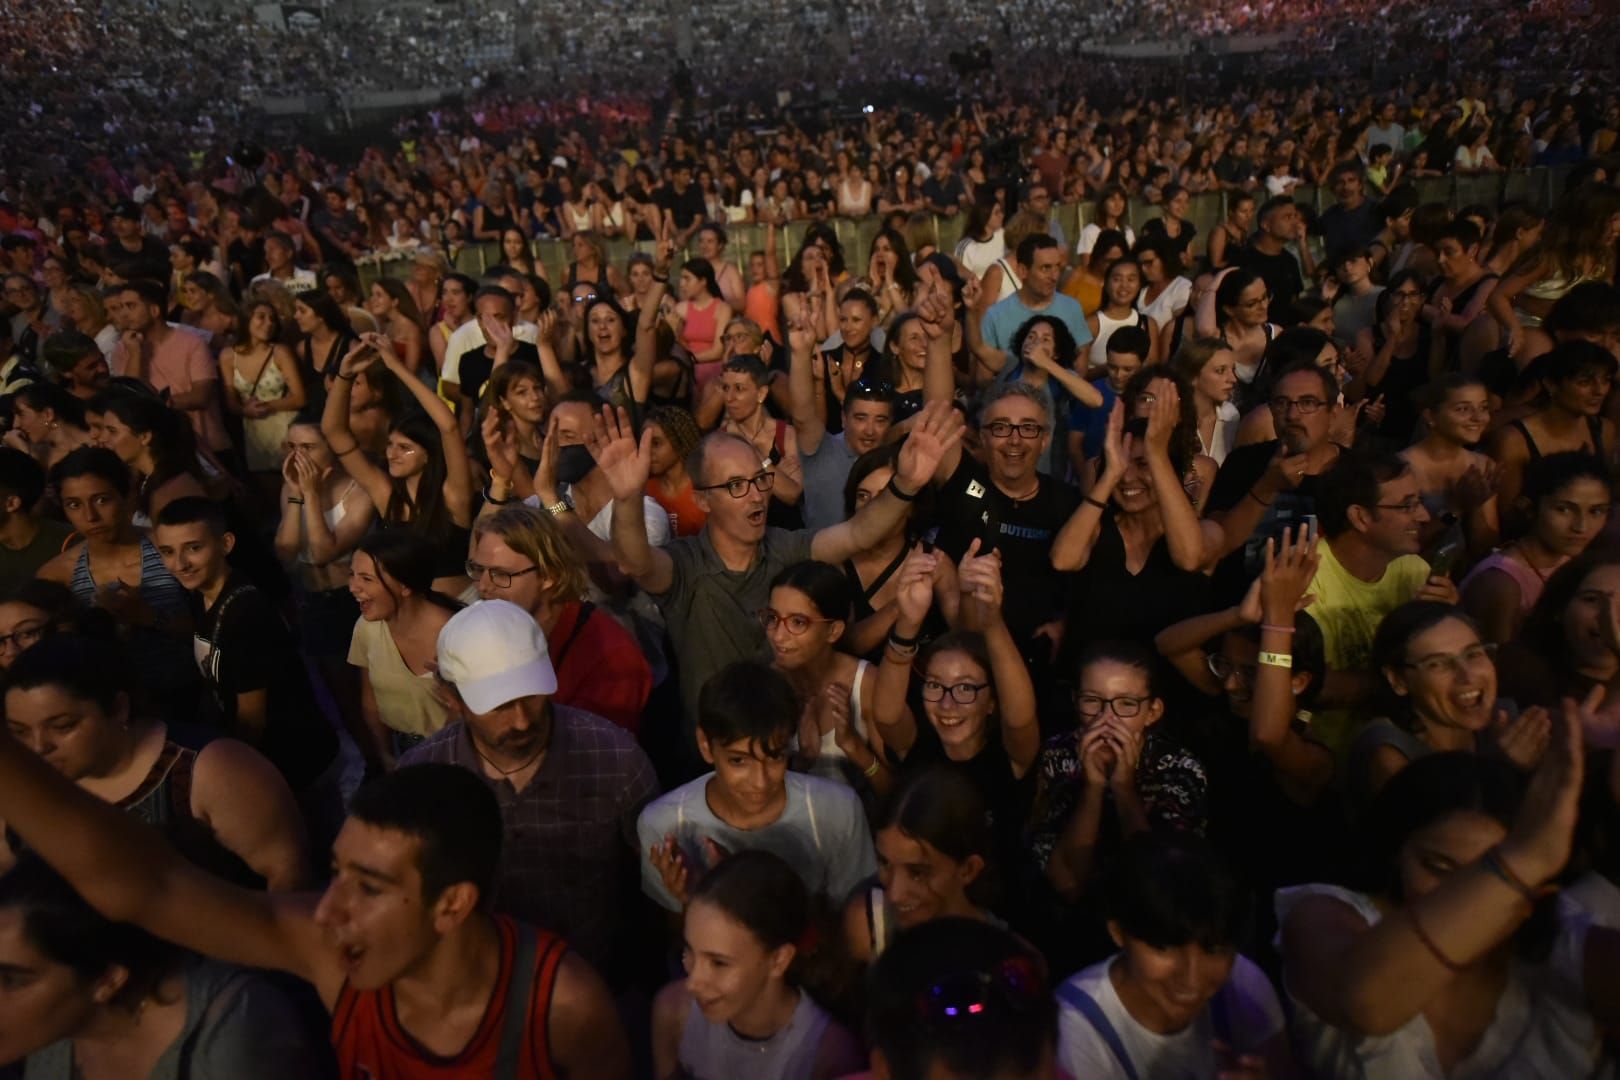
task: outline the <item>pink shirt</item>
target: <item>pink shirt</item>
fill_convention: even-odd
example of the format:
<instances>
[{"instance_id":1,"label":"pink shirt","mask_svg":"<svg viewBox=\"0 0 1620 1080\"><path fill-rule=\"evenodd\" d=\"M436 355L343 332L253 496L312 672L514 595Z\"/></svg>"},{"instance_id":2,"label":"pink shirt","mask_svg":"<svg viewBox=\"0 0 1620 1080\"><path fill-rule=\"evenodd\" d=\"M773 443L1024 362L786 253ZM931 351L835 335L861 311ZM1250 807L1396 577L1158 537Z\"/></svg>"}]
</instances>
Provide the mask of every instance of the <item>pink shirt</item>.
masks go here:
<instances>
[{"instance_id":1,"label":"pink shirt","mask_svg":"<svg viewBox=\"0 0 1620 1080\"><path fill-rule=\"evenodd\" d=\"M187 330L171 328L163 342L151 344L146 381L154 388L174 395L188 393L196 383L212 380L217 384L220 376L217 362L200 336ZM200 447L213 451L228 449L232 446L224 424L217 394L199 408L183 410L195 429ZM120 340L109 357L109 365L114 372L126 372L129 365L124 343Z\"/></svg>"}]
</instances>

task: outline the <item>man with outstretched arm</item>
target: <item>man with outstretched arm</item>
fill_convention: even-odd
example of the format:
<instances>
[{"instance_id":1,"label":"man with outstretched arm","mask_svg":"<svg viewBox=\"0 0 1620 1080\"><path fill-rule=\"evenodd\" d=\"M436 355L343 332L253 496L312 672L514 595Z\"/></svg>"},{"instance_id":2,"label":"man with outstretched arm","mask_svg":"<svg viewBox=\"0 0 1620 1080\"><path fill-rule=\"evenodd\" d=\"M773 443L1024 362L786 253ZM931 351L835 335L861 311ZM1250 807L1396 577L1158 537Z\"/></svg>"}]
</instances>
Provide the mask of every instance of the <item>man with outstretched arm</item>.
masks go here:
<instances>
[{"instance_id":1,"label":"man with outstretched arm","mask_svg":"<svg viewBox=\"0 0 1620 1080\"><path fill-rule=\"evenodd\" d=\"M929 483L945 454L961 440L964 424L947 402L935 402L916 415L888 488L846 521L818 531L766 528L765 519L774 476L751 443L720 431L702 440L686 462L699 505L709 514L703 532L658 549L649 544L643 521L643 496L651 469L651 435L645 429L638 439L625 410L604 407L588 445L613 492L612 545L621 570L654 596L663 612L677 653L689 745L695 749L696 698L707 678L735 660L770 658L769 646L754 613L768 604L770 583L784 567L812 558L837 565L879 541L898 525L912 499Z\"/></svg>"},{"instance_id":2,"label":"man with outstretched arm","mask_svg":"<svg viewBox=\"0 0 1620 1080\"><path fill-rule=\"evenodd\" d=\"M630 1076L628 1049L611 999L599 977L556 936L488 913L486 901L500 855L501 817L494 797L477 777L453 765L404 767L361 788L333 849L333 879L324 894L261 894L230 885L185 862L152 828L81 790L9 736L0 733L0 816L99 912L211 957L247 966L286 971L311 983L334 1018L332 1037L342 1076L427 1077L505 1076L533 1080L556 1076L620 1078Z\"/></svg>"}]
</instances>

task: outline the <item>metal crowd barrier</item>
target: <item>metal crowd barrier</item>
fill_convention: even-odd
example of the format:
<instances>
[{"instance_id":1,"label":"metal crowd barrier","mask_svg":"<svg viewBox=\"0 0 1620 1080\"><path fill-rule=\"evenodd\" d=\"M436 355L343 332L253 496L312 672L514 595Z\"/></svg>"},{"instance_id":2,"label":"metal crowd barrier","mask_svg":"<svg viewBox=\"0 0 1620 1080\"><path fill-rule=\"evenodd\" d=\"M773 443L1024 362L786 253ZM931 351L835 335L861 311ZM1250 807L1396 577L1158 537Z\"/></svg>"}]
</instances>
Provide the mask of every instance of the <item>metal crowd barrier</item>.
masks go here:
<instances>
[{"instance_id":1,"label":"metal crowd barrier","mask_svg":"<svg viewBox=\"0 0 1620 1080\"><path fill-rule=\"evenodd\" d=\"M1521 200L1545 210L1562 194L1570 165L1487 174L1424 178L1414 182L1422 203L1443 202L1455 210L1472 204L1495 205ZM854 275L864 274L871 246L882 224L881 215L858 219L836 218L829 220L843 248L846 268ZM750 223L728 226L728 255L746 276L748 256L764 249L766 225ZM1225 220L1227 195L1219 191L1192 196L1188 218L1203 238ZM358 262L363 285L383 276L408 277L412 265L409 251L363 256ZM544 265L547 278L554 283L565 280L571 257L567 240L541 239L531 244L536 259ZM1051 214L1068 240L1071 258L1080 231L1093 218L1093 205L1088 201L1056 205ZM497 244L473 244L460 249L454 260L455 269L476 279L500 260L500 250ZM964 219L960 214L951 216L928 216L925 235L941 250L950 253L961 239ZM797 221L779 229L777 254L784 270L802 244L812 221ZM615 238L604 242L609 263L622 268L632 252L654 253L655 244ZM1320 212L1332 204L1332 195L1315 185L1300 185L1293 193L1295 201ZM1160 208L1137 198L1128 203L1127 219L1134 229L1161 214Z\"/></svg>"}]
</instances>

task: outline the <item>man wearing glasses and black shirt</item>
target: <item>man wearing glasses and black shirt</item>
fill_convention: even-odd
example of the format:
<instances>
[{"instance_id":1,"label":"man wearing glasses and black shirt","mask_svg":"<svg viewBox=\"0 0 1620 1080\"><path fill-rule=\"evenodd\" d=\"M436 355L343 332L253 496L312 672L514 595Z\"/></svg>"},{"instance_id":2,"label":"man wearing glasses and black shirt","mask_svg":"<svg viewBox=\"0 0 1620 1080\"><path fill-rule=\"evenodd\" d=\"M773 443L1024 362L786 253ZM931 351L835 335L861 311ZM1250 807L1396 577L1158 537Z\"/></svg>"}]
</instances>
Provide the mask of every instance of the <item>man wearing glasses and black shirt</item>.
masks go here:
<instances>
[{"instance_id":1,"label":"man wearing glasses and black shirt","mask_svg":"<svg viewBox=\"0 0 1620 1080\"><path fill-rule=\"evenodd\" d=\"M1065 482L1038 471L1037 466L1053 434L1053 405L1045 389L1014 381L989 388L980 412L980 436L986 452L982 463L957 447L945 455L935 476L939 548L953 560L959 560L975 538L980 541L979 554L1001 551L1005 593L1004 618L1024 657L1038 665L1049 664L1060 637L1066 593L1063 574L1053 568L1050 550L1058 533L1080 505L1081 494Z\"/></svg>"},{"instance_id":2,"label":"man wearing glasses and black shirt","mask_svg":"<svg viewBox=\"0 0 1620 1080\"><path fill-rule=\"evenodd\" d=\"M1266 540L1279 537L1286 527L1315 526L1318 477L1336 461L1343 449L1330 441L1330 425L1339 390L1332 373L1308 361L1286 368L1277 375L1269 402L1279 439L1236 448L1227 457L1215 479L1207 504L1206 519L1220 526L1223 539L1213 550L1220 558L1215 577L1217 593L1235 603L1263 568Z\"/></svg>"}]
</instances>

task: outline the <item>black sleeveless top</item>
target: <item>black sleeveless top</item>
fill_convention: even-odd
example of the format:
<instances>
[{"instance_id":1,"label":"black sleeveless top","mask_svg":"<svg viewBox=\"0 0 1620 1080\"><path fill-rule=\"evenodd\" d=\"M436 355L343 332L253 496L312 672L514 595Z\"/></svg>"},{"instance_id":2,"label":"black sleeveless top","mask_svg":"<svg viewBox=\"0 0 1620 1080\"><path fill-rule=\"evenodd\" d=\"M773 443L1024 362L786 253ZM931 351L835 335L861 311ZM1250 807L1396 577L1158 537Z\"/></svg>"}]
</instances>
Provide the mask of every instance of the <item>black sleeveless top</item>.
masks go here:
<instances>
[{"instance_id":1,"label":"black sleeveless top","mask_svg":"<svg viewBox=\"0 0 1620 1080\"><path fill-rule=\"evenodd\" d=\"M1592 442L1591 453L1601 459L1605 459L1602 431L1602 418L1590 416L1586 418ZM1521 419L1510 422L1510 426L1517 430L1524 439L1529 455L1529 459L1532 463L1544 456L1532 437L1525 422Z\"/></svg>"}]
</instances>

